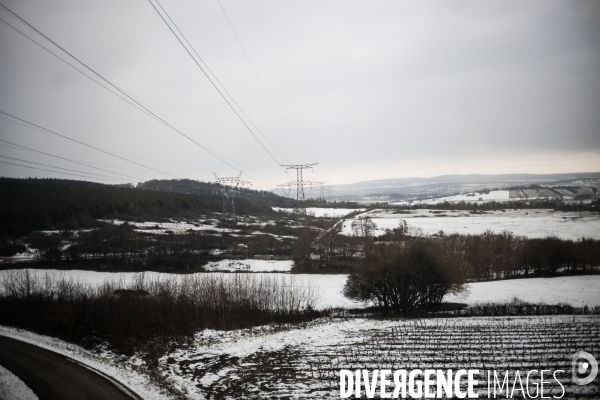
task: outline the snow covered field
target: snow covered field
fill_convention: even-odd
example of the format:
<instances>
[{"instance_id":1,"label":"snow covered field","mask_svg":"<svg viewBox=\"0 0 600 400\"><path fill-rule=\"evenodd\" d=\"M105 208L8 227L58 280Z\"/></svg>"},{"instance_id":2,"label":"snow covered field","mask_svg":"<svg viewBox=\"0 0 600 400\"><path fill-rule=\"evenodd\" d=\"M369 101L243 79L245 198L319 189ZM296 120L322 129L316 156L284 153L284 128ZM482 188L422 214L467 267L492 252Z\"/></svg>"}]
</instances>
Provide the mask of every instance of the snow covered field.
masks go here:
<instances>
[{"instance_id":1,"label":"snow covered field","mask_svg":"<svg viewBox=\"0 0 600 400\"><path fill-rule=\"evenodd\" d=\"M507 301L515 297L528 302L553 304L566 303L572 306L579 307L586 305L593 306L600 306L600 275L578 276L547 278L531 278L471 283L467 284L470 293L464 298L457 298L451 297L444 300L449 301L454 301L472 304L479 302L500 302Z\"/></svg>"},{"instance_id":2,"label":"snow covered field","mask_svg":"<svg viewBox=\"0 0 600 400\"><path fill-rule=\"evenodd\" d=\"M460 298L451 297L444 300L473 304L480 302L495 302L510 301L514 296L529 302L542 302L550 304L565 303L575 306L600 306L600 275L591 275L587 276L579 276L548 278L536 278L518 279L471 283L466 284L470 292L465 296ZM314 274L286 274L265 272L264 275L272 275L290 280L290 285L315 288L320 295L319 308L339 307L354 308L363 306L363 304L352 302L343 296L342 291L346 281L347 275L343 274L334 275ZM48 274L55 278L63 277L84 283L95 285L99 285L108 280L126 283L133 282L141 273L114 273L74 270L68 271L46 270L29 270L35 274L41 276ZM144 272L145 279L159 279L163 278L180 279L187 275L150 272ZM272 263L281 267L290 266L291 261L240 260L241 263L260 261L264 264L259 268L265 268ZM211 276L221 276L227 279L232 277L232 273L223 273L213 272ZM5 272L0 271L0 290L2 280Z\"/></svg>"},{"instance_id":3,"label":"snow covered field","mask_svg":"<svg viewBox=\"0 0 600 400\"><path fill-rule=\"evenodd\" d=\"M568 399L583 394L582 388L572 384L570 377L571 355L579 348L591 349L597 345L600 320L595 316L551 316L547 317L494 317L415 320L331 319L317 320L299 327L276 329L265 327L225 332L205 331L198 333L190 346L181 348L159 359L162 373L185 388L193 398L213 398L236 399L242 394L255 394L259 398L287 399L292 398L339 398L339 369L454 369L471 368L505 370L514 368L515 362L537 369L559 369L570 372L560 377ZM591 398L598 389L590 384L585 390L586 398ZM546 394L550 392L561 394L557 383L553 388L546 382ZM480 398L488 397L486 384L479 386ZM531 379L539 384L539 375Z\"/></svg>"},{"instance_id":4,"label":"snow covered field","mask_svg":"<svg viewBox=\"0 0 600 400\"><path fill-rule=\"evenodd\" d=\"M236 260L225 259L215 262L211 262L203 267L208 271L256 272L289 272L293 266L293 261L289 260L260 260L256 259Z\"/></svg>"},{"instance_id":5,"label":"snow covered field","mask_svg":"<svg viewBox=\"0 0 600 400\"><path fill-rule=\"evenodd\" d=\"M454 233L467 234L480 234L489 229L497 233L506 230L512 231L514 234L531 238L541 238L552 235L565 239L577 239L583 237L588 237L600 239L600 215L588 212L565 212L543 209L488 211L482 214L472 214L467 211L449 210L425 210L406 211L396 214L392 211L374 210L362 215L369 215L378 227L374 235L381 235L388 229L397 228L404 219L410 227L419 228L426 234L435 234L441 230L448 234ZM347 220L342 227L342 233L352 235L351 220Z\"/></svg>"},{"instance_id":6,"label":"snow covered field","mask_svg":"<svg viewBox=\"0 0 600 400\"><path fill-rule=\"evenodd\" d=\"M334 208L307 208L306 210L309 215L313 215L316 217L325 217L340 218L345 216L353 212L359 211L363 211L366 209L356 209ZM274 211L291 213L294 212L294 208L287 208L271 207Z\"/></svg>"},{"instance_id":7,"label":"snow covered field","mask_svg":"<svg viewBox=\"0 0 600 400\"><path fill-rule=\"evenodd\" d=\"M498 190L492 191L486 194L484 193L475 193L475 192L456 195L452 196L448 196L431 199L415 200L411 202L404 201L389 203L392 204L398 205L421 204L437 204L447 202L458 202L462 201L469 202L484 202L495 201L499 202L512 200L509 197L509 190Z\"/></svg>"},{"instance_id":8,"label":"snow covered field","mask_svg":"<svg viewBox=\"0 0 600 400\"><path fill-rule=\"evenodd\" d=\"M219 228L213 225L200 222L177 221L173 220L170 222L137 222L114 220L101 220L101 221L118 225L126 223L133 226L135 231L147 233L160 234L165 234L171 232L176 234L180 234L189 231L198 231L213 230L217 232L234 232L234 229L224 228Z\"/></svg>"},{"instance_id":9,"label":"snow covered field","mask_svg":"<svg viewBox=\"0 0 600 400\"><path fill-rule=\"evenodd\" d=\"M191 343L181 343L158 359L158 371L171 386L191 399L258 397L278 399L291 398L339 398L339 368L388 368L391 351L395 352L393 358L394 368L443 368L460 369L483 363L489 368L504 370L513 359L538 368L566 369L574 350L598 345L599 316L566 316L490 317L414 320L337 319L327 318L296 325L279 324L231 331L206 330L196 333ZM469 303L492 301L509 301L515 296L525 301L600 306L600 276L578 276L572 277L519 279L468 284L469 292L464 298L450 298L445 300ZM154 400L170 398L162 389L157 387L146 373L146 366L139 356L123 357L107 351L92 352L57 339L0 326L0 334L15 338L67 355L120 381L146 399ZM276 276L294 279L294 285L318 287L322 295L319 307L361 307L344 298L341 292L347 275L295 275L271 273ZM79 271L50 271L30 270L34 274L60 276L98 285L108 279L130 281L140 274ZM145 273L148 279L161 278L178 279L185 275L175 274ZM578 393L570 381L564 382L569 399ZM226 277L237 275L230 273L210 273ZM534 342L540 351L530 351ZM0 284L4 273L0 271Z\"/></svg>"},{"instance_id":10,"label":"snow covered field","mask_svg":"<svg viewBox=\"0 0 600 400\"><path fill-rule=\"evenodd\" d=\"M517 297L524 301L537 303L541 302L549 304L567 303L573 306L600 306L600 275L582 276L547 278L534 278L506 280L486 282L467 283L468 293L462 297L448 297L445 301L473 304L480 302L501 302L510 301L513 297ZM343 296L342 291L346 281L346 275L299 275L298 277L306 280L319 288L322 294L320 307L334 307L361 308L363 304L352 302Z\"/></svg>"},{"instance_id":11,"label":"snow covered field","mask_svg":"<svg viewBox=\"0 0 600 400\"><path fill-rule=\"evenodd\" d=\"M185 399L294 398L339 398L339 369L383 368L396 369L460 369L474 367L500 370L513 369L516 362L528 365L533 369L570 370L571 356L579 348L591 349L597 346L600 321L597 316L569 316L488 317L414 320L335 319L325 318L298 325L274 325L230 331L205 330L197 333L189 344L181 344L158 359L158 371L172 387L186 395ZM118 357L107 351L95 353L57 339L0 326L0 333L66 355L118 379L146 399L168 399L168 395L153 384L151 378L144 374L144 365L138 357ZM583 394L582 389L571 384L570 373L561 377L568 399ZM593 398L598 389L596 385L587 385L584 398ZM486 384L482 384L480 398L485 397ZM539 376L533 378L539 384Z\"/></svg>"}]
</instances>

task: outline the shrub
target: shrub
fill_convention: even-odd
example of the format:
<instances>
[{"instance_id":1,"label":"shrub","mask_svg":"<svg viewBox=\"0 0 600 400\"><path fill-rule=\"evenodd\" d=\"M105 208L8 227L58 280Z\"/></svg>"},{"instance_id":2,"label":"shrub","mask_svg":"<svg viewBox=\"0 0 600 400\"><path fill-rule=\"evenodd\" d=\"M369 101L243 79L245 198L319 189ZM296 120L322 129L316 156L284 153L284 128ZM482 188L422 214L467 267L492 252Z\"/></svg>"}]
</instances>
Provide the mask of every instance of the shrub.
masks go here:
<instances>
[{"instance_id":1,"label":"shrub","mask_svg":"<svg viewBox=\"0 0 600 400\"><path fill-rule=\"evenodd\" d=\"M344 295L353 300L372 303L377 306L384 315L396 313L401 314L410 314L418 308L440 304L446 294L458 294L464 290L463 279L457 264L443 252L441 247L432 239L422 239L411 242L399 242L370 244L366 248L363 264L359 271L349 275L344 290Z\"/></svg>"},{"instance_id":2,"label":"shrub","mask_svg":"<svg viewBox=\"0 0 600 400\"><path fill-rule=\"evenodd\" d=\"M48 274L39 275L29 270L1 272L0 277L0 324L18 327L85 345L92 345L105 342L118 351L129 352L136 350L154 340L176 337L190 337L196 332L203 329L236 329L278 322L294 322L312 319L322 315L315 310L318 295L313 287L298 286L292 278L244 274L218 275L214 274L180 275L164 278L149 279L142 273L130 282L116 281L106 281L94 286Z\"/></svg>"}]
</instances>

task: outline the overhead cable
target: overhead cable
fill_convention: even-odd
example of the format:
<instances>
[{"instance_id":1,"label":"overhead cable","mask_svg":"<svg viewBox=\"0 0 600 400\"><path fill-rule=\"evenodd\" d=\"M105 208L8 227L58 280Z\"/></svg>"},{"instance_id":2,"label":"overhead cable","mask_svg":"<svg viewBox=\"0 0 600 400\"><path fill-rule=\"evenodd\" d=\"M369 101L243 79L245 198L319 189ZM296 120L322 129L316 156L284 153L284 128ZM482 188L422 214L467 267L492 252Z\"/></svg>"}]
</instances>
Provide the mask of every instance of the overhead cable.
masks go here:
<instances>
[{"instance_id":1,"label":"overhead cable","mask_svg":"<svg viewBox=\"0 0 600 400\"><path fill-rule=\"evenodd\" d=\"M163 15L154 4L152 0L148 0L149 2L166 25L198 67L221 96L225 101L238 118L244 125L247 129L274 161L279 167L281 163L273 156L273 155L256 135L246 122L219 88L196 59L175 31L167 21ZM173 21L173 24L176 28L176 25ZM181 32L178 28L176 29ZM156 1L160 5L157 0Z\"/></svg>"}]
</instances>

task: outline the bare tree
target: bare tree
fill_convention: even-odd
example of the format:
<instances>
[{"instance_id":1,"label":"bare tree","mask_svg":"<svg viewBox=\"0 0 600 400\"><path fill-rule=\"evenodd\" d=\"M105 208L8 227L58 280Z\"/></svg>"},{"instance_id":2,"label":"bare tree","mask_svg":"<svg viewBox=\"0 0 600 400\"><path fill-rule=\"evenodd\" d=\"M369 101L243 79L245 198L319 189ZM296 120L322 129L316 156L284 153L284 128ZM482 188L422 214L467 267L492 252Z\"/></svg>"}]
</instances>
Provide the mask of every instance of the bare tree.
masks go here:
<instances>
[{"instance_id":1,"label":"bare tree","mask_svg":"<svg viewBox=\"0 0 600 400\"><path fill-rule=\"evenodd\" d=\"M368 238L372 237L374 232L377 228L377 226L372 220L369 216L360 216L351 223L351 227L353 231L355 236L364 238Z\"/></svg>"},{"instance_id":2,"label":"bare tree","mask_svg":"<svg viewBox=\"0 0 600 400\"><path fill-rule=\"evenodd\" d=\"M464 281L460 266L456 259L433 239L419 239L411 242L397 242L373 244L366 252L363 265L358 271L349 276L344 289L344 295L352 300L370 302L379 307L384 315L392 313L409 314L416 309L441 303L442 299L448 294L459 294L465 290Z\"/></svg>"}]
</instances>

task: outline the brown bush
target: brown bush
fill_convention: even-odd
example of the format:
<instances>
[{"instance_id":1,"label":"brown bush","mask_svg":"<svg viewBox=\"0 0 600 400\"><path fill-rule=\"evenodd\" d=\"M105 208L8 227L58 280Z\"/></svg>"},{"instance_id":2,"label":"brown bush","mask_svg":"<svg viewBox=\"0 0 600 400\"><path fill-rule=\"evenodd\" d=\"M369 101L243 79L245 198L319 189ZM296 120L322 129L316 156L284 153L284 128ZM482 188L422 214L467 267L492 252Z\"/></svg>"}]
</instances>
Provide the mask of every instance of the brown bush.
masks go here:
<instances>
[{"instance_id":1,"label":"brown bush","mask_svg":"<svg viewBox=\"0 0 600 400\"><path fill-rule=\"evenodd\" d=\"M219 275L215 274L179 275L165 278L149 279L143 274L138 275L132 282L108 281L93 286L50 274L38 275L28 270L1 272L0 277L0 324L18 327L77 343L91 345L103 342L120 351L129 352L141 347L152 340L176 337L191 337L194 333L203 329L232 329L243 328L276 322L291 322L308 320L321 315L315 309L318 296L314 288L297 286L292 278L279 278L266 275L238 274Z\"/></svg>"}]
</instances>

